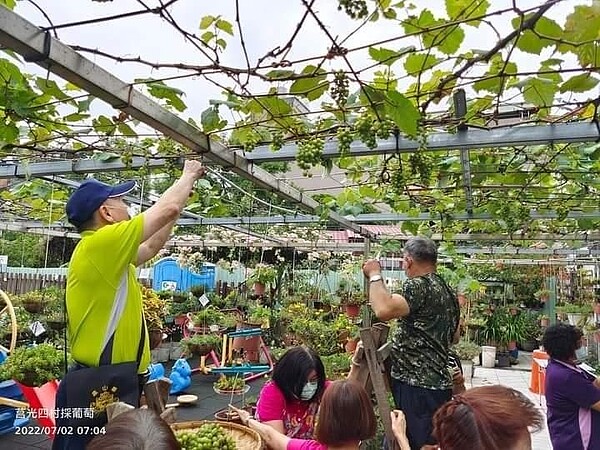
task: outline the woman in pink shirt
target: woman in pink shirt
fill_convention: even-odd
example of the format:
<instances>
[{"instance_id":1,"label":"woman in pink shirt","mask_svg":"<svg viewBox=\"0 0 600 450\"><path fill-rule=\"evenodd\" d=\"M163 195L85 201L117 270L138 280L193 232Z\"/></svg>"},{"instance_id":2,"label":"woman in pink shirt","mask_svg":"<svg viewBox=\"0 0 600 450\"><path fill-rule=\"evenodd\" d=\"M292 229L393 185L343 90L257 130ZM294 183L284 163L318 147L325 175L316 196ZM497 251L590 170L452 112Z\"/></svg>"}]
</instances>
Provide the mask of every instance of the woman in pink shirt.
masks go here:
<instances>
[{"instance_id":1,"label":"woman in pink shirt","mask_svg":"<svg viewBox=\"0 0 600 450\"><path fill-rule=\"evenodd\" d=\"M315 440L293 439L277 431L273 428L252 418L249 413L232 407L239 415L243 423L258 432L263 438L269 449L276 450L359 450L360 442L374 437L376 430L376 419L370 399L363 387L355 381L350 380L334 381L324 393L321 404L319 416L315 432Z\"/></svg>"},{"instance_id":2,"label":"woman in pink shirt","mask_svg":"<svg viewBox=\"0 0 600 450\"><path fill-rule=\"evenodd\" d=\"M267 382L261 391L257 405L257 419L277 431L291 438L308 439L313 438L316 419L323 393L329 384L326 380L324 366L319 356L310 348L300 346L289 349L280 359L275 366L271 381Z\"/></svg>"}]
</instances>

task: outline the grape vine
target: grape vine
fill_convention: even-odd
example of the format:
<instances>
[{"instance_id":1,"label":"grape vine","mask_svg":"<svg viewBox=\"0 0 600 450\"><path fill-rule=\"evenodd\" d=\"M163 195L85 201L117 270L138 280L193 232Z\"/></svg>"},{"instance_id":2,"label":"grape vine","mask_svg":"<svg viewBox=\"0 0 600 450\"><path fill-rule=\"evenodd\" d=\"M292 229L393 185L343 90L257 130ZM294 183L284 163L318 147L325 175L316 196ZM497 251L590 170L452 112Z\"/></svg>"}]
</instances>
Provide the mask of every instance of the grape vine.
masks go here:
<instances>
[{"instance_id":1,"label":"grape vine","mask_svg":"<svg viewBox=\"0 0 600 450\"><path fill-rule=\"evenodd\" d=\"M368 14L368 9L367 5L366 0L338 0L339 5L338 10L344 10L348 16L354 19L361 19L365 18Z\"/></svg>"}]
</instances>

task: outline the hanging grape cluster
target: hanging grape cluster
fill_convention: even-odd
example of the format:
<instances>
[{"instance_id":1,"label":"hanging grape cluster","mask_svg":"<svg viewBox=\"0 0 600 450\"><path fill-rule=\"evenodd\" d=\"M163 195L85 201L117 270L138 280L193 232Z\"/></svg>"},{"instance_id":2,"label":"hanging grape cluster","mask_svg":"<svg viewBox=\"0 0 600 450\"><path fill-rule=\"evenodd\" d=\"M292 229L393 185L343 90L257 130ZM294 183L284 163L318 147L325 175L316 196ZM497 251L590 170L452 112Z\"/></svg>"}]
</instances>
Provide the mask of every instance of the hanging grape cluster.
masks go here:
<instances>
[{"instance_id":1,"label":"hanging grape cluster","mask_svg":"<svg viewBox=\"0 0 600 450\"><path fill-rule=\"evenodd\" d=\"M524 227L530 220L530 214L529 209L518 202L514 201L508 201L501 204L497 214L504 222L506 226L506 230L510 233L514 232Z\"/></svg>"},{"instance_id":2,"label":"hanging grape cluster","mask_svg":"<svg viewBox=\"0 0 600 450\"><path fill-rule=\"evenodd\" d=\"M272 139L270 145L270 149L273 151L280 151L283 146L284 142L283 138L284 138L283 134L280 132L274 132L272 135Z\"/></svg>"},{"instance_id":3,"label":"hanging grape cluster","mask_svg":"<svg viewBox=\"0 0 600 450\"><path fill-rule=\"evenodd\" d=\"M350 150L351 144L354 140L354 136L351 128L347 126L341 127L337 129L336 136L338 144L338 149L341 157L350 156Z\"/></svg>"},{"instance_id":4,"label":"hanging grape cluster","mask_svg":"<svg viewBox=\"0 0 600 450\"><path fill-rule=\"evenodd\" d=\"M361 114L354 124L357 136L367 147L372 149L377 147L377 139L385 139L389 138L394 129L395 125L393 121L386 119L380 120L373 117L369 114Z\"/></svg>"},{"instance_id":5,"label":"hanging grape cluster","mask_svg":"<svg viewBox=\"0 0 600 450\"><path fill-rule=\"evenodd\" d=\"M403 194L407 181L407 180L403 172L401 167L397 167L399 168L393 172L390 178L390 186L394 194L399 195Z\"/></svg>"},{"instance_id":6,"label":"hanging grape cluster","mask_svg":"<svg viewBox=\"0 0 600 450\"><path fill-rule=\"evenodd\" d=\"M311 136L299 142L296 159L299 168L303 170L305 176L311 176L308 172L309 169L321 163L323 154L324 144L324 140L317 136Z\"/></svg>"},{"instance_id":7,"label":"hanging grape cluster","mask_svg":"<svg viewBox=\"0 0 600 450\"><path fill-rule=\"evenodd\" d=\"M335 72L334 79L331 88L331 95L338 107L342 108L346 105L349 92L349 81L347 76L344 71L339 70Z\"/></svg>"},{"instance_id":8,"label":"hanging grape cluster","mask_svg":"<svg viewBox=\"0 0 600 450\"><path fill-rule=\"evenodd\" d=\"M428 185L430 181L431 177L432 166L433 162L431 157L427 154L420 151L416 151L410 155L409 159L409 163L412 175L418 178L421 184Z\"/></svg>"},{"instance_id":9,"label":"hanging grape cluster","mask_svg":"<svg viewBox=\"0 0 600 450\"><path fill-rule=\"evenodd\" d=\"M260 136L256 133L250 133L246 138L243 144L243 148L245 152L250 152L259 144L260 140Z\"/></svg>"},{"instance_id":10,"label":"hanging grape cluster","mask_svg":"<svg viewBox=\"0 0 600 450\"><path fill-rule=\"evenodd\" d=\"M361 19L365 18L368 14L368 9L367 5L366 0L338 0L339 3L338 10L344 10L348 16L354 19Z\"/></svg>"}]
</instances>

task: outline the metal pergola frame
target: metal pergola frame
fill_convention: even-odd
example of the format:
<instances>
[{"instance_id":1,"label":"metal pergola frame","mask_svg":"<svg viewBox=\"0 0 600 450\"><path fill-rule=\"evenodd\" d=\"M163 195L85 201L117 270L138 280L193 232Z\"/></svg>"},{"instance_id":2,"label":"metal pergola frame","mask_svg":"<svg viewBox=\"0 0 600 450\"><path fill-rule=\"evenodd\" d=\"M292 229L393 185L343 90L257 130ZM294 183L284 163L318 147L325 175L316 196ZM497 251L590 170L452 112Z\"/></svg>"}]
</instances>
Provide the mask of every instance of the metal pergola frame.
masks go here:
<instances>
[{"instance_id":1,"label":"metal pergola frame","mask_svg":"<svg viewBox=\"0 0 600 450\"><path fill-rule=\"evenodd\" d=\"M310 210L317 210L321 205L308 195L271 175L256 164L266 162L289 161L295 159L297 148L294 144L286 145L276 153L263 146L249 153L238 150L234 151L213 140L193 126L134 89L133 85L123 81L54 38L50 34L6 8L0 8L0 45L15 51L30 61L81 87L91 94L181 143L199 156L203 156L265 189ZM574 122L548 125L516 126L486 130L463 128L455 134L446 132L432 133L427 138L426 151L460 150L462 171L467 194L470 187L470 168L466 150L497 148L512 146L586 142L598 141L600 129L595 122ZM56 177L61 174L127 170L143 167L158 168L167 165L167 160L135 157L129 166L119 160L105 161L86 159L41 162L28 164L0 164L0 178L29 177L43 177L48 180L65 184L74 182ZM239 227L255 224L309 224L323 221L319 216L303 214L292 216L209 218L186 212L178 225L218 225L258 238L271 240L270 246L288 245L278 239L260 235ZM366 244L359 244L363 250L375 236L360 224L391 222L441 220L437 215L425 213L416 216L403 214L361 214L355 217L345 217L330 211L327 216L329 221L365 237ZM379 141L376 148L370 149L358 142L352 143L350 150L351 157L412 152L420 148L418 142L399 136L394 136L389 139ZM539 232L535 235L511 235L459 234L449 236L439 235L440 240L462 240L551 239L538 236L552 234ZM31 221L25 226L15 222L0 224L0 229L16 228L32 232L40 229L42 234L73 235L63 224L55 224L63 229L58 231L51 225L33 226ZM449 215L452 220L493 220L493 215L482 213L472 214L467 201L467 212ZM600 209L593 211L571 211L567 217L574 219L600 219ZM567 236L555 235L552 239L581 240L599 239L598 233L573 233ZM324 159L339 157L338 145L334 139L325 144ZM556 212L531 210L531 219L552 219L557 217ZM402 241L409 236L392 237Z\"/></svg>"}]
</instances>

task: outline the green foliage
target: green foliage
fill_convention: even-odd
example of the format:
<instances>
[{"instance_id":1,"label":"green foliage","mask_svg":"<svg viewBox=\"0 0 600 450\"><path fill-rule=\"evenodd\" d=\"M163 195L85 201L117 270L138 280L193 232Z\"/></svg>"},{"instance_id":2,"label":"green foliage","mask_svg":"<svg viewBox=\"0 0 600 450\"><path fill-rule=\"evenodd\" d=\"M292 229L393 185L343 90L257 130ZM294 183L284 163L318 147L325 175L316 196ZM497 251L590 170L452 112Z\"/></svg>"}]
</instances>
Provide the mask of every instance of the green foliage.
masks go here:
<instances>
[{"instance_id":1,"label":"green foliage","mask_svg":"<svg viewBox=\"0 0 600 450\"><path fill-rule=\"evenodd\" d=\"M478 356L481 351L481 347L476 343L465 340L460 340L457 344L452 345L452 350L458 355L461 360L465 361L469 361Z\"/></svg>"},{"instance_id":2,"label":"green foliage","mask_svg":"<svg viewBox=\"0 0 600 450\"><path fill-rule=\"evenodd\" d=\"M19 347L8 357L4 363L0 365L0 380L7 379L13 379L25 385L30 386L38 387L50 381L60 379L64 373L64 355L63 351L49 344L41 344L33 347Z\"/></svg>"},{"instance_id":3,"label":"green foliage","mask_svg":"<svg viewBox=\"0 0 600 450\"><path fill-rule=\"evenodd\" d=\"M341 380L346 378L350 370L351 360L351 356L345 353L337 353L339 354L325 355L327 356L322 355L321 358L325 369L325 373L328 379L333 381L336 380Z\"/></svg>"}]
</instances>

